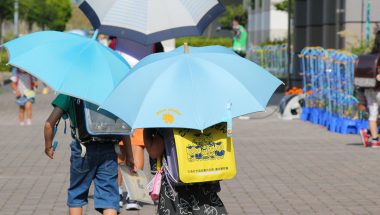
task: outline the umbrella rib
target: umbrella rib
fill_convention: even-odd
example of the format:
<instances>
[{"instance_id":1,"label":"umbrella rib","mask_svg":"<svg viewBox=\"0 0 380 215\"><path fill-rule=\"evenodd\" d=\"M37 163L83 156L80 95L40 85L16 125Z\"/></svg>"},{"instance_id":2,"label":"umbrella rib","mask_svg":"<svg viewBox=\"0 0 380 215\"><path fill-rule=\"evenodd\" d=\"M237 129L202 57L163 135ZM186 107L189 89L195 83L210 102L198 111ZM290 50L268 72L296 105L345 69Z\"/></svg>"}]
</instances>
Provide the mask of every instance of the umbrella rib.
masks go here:
<instances>
[{"instance_id":1,"label":"umbrella rib","mask_svg":"<svg viewBox=\"0 0 380 215\"><path fill-rule=\"evenodd\" d=\"M196 90L196 92L199 96L200 93L198 88L194 83L193 75L192 73L194 72L192 72L190 64L188 60L186 60L186 64L188 68L189 74L191 81L191 82L193 86ZM197 121L198 123L196 124L200 125L201 123L199 122L201 122L199 114L200 112L199 110L201 109L196 105L195 105L196 107L196 111ZM189 57L191 56L186 56Z\"/></svg>"},{"instance_id":2,"label":"umbrella rib","mask_svg":"<svg viewBox=\"0 0 380 215\"><path fill-rule=\"evenodd\" d=\"M75 60L72 61L71 65L70 65L66 68L69 68L66 70L71 71L71 68L75 66L73 65L77 64L75 63L80 60L80 57L74 58ZM90 43L94 41L89 41L89 43L83 47L84 48L80 51L76 53L78 53L77 56L81 56L81 54L92 44ZM61 89L63 85L64 82L65 84L65 80L66 80L68 76L65 76L60 85L57 89ZM95 101L91 101L89 102L93 102ZM97 103L99 102L94 102Z\"/></svg>"},{"instance_id":3,"label":"umbrella rib","mask_svg":"<svg viewBox=\"0 0 380 215\"><path fill-rule=\"evenodd\" d=\"M164 72L160 73L159 74L155 79L151 85L151 86L147 92L148 93L145 93L144 99L142 101L140 107L143 107L145 103L147 100L148 95L151 93L154 88L154 84L155 86L157 82L158 84L158 79L161 77ZM136 116L135 120L136 122L138 117L139 117L142 110L141 108L140 108ZM168 70L176 64L173 64L167 67L166 71ZM155 71L154 69L153 71Z\"/></svg>"},{"instance_id":4,"label":"umbrella rib","mask_svg":"<svg viewBox=\"0 0 380 215\"><path fill-rule=\"evenodd\" d=\"M251 94L249 89L243 84L241 84L248 93L249 91L249 96L250 94L252 98L263 110L264 112L265 108L261 103L257 101L257 99ZM214 65L215 66L220 68L220 71L225 71L225 69L217 64L216 63L205 60L201 57L200 56L196 58L207 63L210 63ZM223 72L226 74L231 77L236 81L242 83L232 74L234 73L228 72Z\"/></svg>"},{"instance_id":5,"label":"umbrella rib","mask_svg":"<svg viewBox=\"0 0 380 215\"><path fill-rule=\"evenodd\" d=\"M97 52L99 53L105 58L102 59L107 59L105 55L105 52L100 51L100 53L99 50L98 51L99 47L98 47L96 47ZM110 76L114 87L117 86L118 83L115 84L114 82L114 78L111 74ZM110 72L111 70L110 62L107 60L105 60L106 63L109 69ZM102 47L100 47L100 48L104 48ZM121 81L120 79L119 82Z\"/></svg>"}]
</instances>

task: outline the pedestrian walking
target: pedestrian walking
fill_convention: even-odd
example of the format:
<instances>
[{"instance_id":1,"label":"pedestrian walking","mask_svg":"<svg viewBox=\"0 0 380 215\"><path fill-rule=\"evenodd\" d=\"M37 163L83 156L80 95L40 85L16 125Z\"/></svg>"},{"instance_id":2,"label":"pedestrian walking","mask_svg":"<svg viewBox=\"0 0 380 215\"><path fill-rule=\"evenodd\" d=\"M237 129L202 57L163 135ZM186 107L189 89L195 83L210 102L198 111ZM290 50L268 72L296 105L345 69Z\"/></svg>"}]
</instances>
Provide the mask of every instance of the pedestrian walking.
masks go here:
<instances>
[{"instance_id":1,"label":"pedestrian walking","mask_svg":"<svg viewBox=\"0 0 380 215\"><path fill-rule=\"evenodd\" d=\"M27 115L26 123L28 125L32 125L32 105L35 101L35 91L34 89L38 86L36 78L22 70L13 66L12 70L12 74L11 78L10 78L12 82L11 86L16 95L16 102L19 107L19 122L20 126L25 126L25 111Z\"/></svg>"},{"instance_id":2,"label":"pedestrian walking","mask_svg":"<svg viewBox=\"0 0 380 215\"><path fill-rule=\"evenodd\" d=\"M67 204L69 208L70 215L82 214L82 207L88 203L88 193L92 182L94 182L94 205L96 210L104 214L111 215L116 215L119 211L119 199L118 184L117 180L118 174L117 156L115 150L115 146L120 140L115 137L87 137L90 139L85 141L80 136L80 128L86 127L83 123L83 113L78 113L78 108L79 100L75 98L65 95L59 94L52 103L54 109L46 121L44 129L45 145L45 154L52 159L54 158L54 149L52 145L55 126L63 115L67 115L70 120L71 135L73 140L70 145L71 149L70 168L70 184L68 190L68 197ZM127 165L133 168L133 158L131 154L130 145L129 141L123 138L125 145L126 161Z\"/></svg>"},{"instance_id":3,"label":"pedestrian walking","mask_svg":"<svg viewBox=\"0 0 380 215\"><path fill-rule=\"evenodd\" d=\"M233 41L233 50L242 57L245 57L246 55L247 45L248 39L248 35L247 31L242 24L242 18L238 16L236 16L232 21Z\"/></svg>"},{"instance_id":4,"label":"pedestrian walking","mask_svg":"<svg viewBox=\"0 0 380 215\"><path fill-rule=\"evenodd\" d=\"M369 122L369 130L365 129L361 129L360 133L362 140L364 146L372 146L372 148L380 148L380 143L378 135L378 126L377 122L378 118L380 101L380 90L373 88L365 88L364 91L364 97L359 95L358 97L362 98L359 108L362 110L366 110L364 105L366 102L368 108L369 116L368 120ZM375 35L374 45L373 46L370 54L378 55L380 52L380 30ZM380 74L377 74L376 80L380 80Z\"/></svg>"},{"instance_id":5,"label":"pedestrian walking","mask_svg":"<svg viewBox=\"0 0 380 215\"><path fill-rule=\"evenodd\" d=\"M168 169L163 168L164 173L162 173L161 186L158 199L159 201L157 208L157 215L178 214L209 215L214 214L223 215L228 214L223 203L217 194L221 189L218 181L191 184L187 184L178 186L173 185L168 177L171 173L165 172ZM174 138L172 129L166 128L144 128L144 138L145 146L150 156L155 159L162 159L164 163L167 158L167 153L165 150L165 144L173 144Z\"/></svg>"},{"instance_id":6,"label":"pedestrian walking","mask_svg":"<svg viewBox=\"0 0 380 215\"><path fill-rule=\"evenodd\" d=\"M128 62L131 67L135 66L140 60L150 54L154 53L163 52L165 47L160 43L156 43L152 45L145 45L129 40L116 38L112 37L109 47L113 49L117 52ZM133 134L131 134L130 138L134 160L135 170L143 170L144 166L144 148L145 150L143 135L143 129L136 129ZM142 208L142 204L130 198L127 193L126 200L126 210L139 210ZM122 178L119 167L119 174L118 178L119 184L119 189L120 199L119 203L122 208L124 200L122 186ZM155 169L155 161L150 158L151 169ZM124 158L119 157L119 165L123 159Z\"/></svg>"}]
</instances>

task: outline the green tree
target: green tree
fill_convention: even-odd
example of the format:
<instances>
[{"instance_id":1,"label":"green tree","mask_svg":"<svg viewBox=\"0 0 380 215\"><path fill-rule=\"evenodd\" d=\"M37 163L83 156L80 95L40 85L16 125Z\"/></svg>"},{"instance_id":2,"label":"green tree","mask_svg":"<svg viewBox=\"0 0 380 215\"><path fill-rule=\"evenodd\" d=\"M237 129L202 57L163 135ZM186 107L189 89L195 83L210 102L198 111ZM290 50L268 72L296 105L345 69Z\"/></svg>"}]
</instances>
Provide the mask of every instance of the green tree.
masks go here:
<instances>
[{"instance_id":1,"label":"green tree","mask_svg":"<svg viewBox=\"0 0 380 215\"><path fill-rule=\"evenodd\" d=\"M45 0L47 1L48 15L48 19L49 21L46 26L50 29L53 30L64 31L66 27L66 23L68 22L71 17L71 1L69 0Z\"/></svg>"},{"instance_id":2,"label":"green tree","mask_svg":"<svg viewBox=\"0 0 380 215\"><path fill-rule=\"evenodd\" d=\"M276 9L281 11L288 12L289 4L289 0L284 0L281 2L275 3L274 5ZM291 10L291 14L294 14L294 7L292 7ZM294 0L293 1L294 3Z\"/></svg>"},{"instance_id":3,"label":"green tree","mask_svg":"<svg viewBox=\"0 0 380 215\"><path fill-rule=\"evenodd\" d=\"M247 14L242 4L238 4L240 5L230 5L226 6L226 11L220 16L219 21L219 22L222 26L223 27L230 27L231 25L231 23L234 17L238 16L242 18L242 23L240 24L246 25L247 18Z\"/></svg>"},{"instance_id":4,"label":"green tree","mask_svg":"<svg viewBox=\"0 0 380 215\"><path fill-rule=\"evenodd\" d=\"M19 10L21 10L23 19L27 22L30 30L31 30L34 23L44 30L47 28L53 30L64 31L67 23L71 16L71 4L70 0L23 0L22 6L23 8Z\"/></svg>"},{"instance_id":5,"label":"green tree","mask_svg":"<svg viewBox=\"0 0 380 215\"><path fill-rule=\"evenodd\" d=\"M3 36L2 27L1 27L5 21L11 19L13 14L14 8L14 0L1 0L0 3L0 43L3 43Z\"/></svg>"},{"instance_id":6,"label":"green tree","mask_svg":"<svg viewBox=\"0 0 380 215\"><path fill-rule=\"evenodd\" d=\"M38 10L37 6L37 1L33 0L21 0L20 3L19 11L20 13L20 18L28 23L28 31L31 32L32 30L33 24L36 22L37 18Z\"/></svg>"}]
</instances>

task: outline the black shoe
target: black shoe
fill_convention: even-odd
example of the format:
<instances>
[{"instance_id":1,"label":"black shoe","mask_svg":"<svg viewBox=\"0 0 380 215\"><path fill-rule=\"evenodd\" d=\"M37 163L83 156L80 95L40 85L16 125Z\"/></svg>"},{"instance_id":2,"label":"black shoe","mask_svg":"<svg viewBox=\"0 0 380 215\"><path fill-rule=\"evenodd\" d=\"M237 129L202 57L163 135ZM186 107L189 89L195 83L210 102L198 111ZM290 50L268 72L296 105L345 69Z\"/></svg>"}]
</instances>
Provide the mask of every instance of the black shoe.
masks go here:
<instances>
[{"instance_id":1,"label":"black shoe","mask_svg":"<svg viewBox=\"0 0 380 215\"><path fill-rule=\"evenodd\" d=\"M118 195L120 196L119 205L121 207L123 207L123 195L122 194Z\"/></svg>"},{"instance_id":2,"label":"black shoe","mask_svg":"<svg viewBox=\"0 0 380 215\"><path fill-rule=\"evenodd\" d=\"M154 159L149 157L150 168L151 170L151 174L154 175L157 173L157 159Z\"/></svg>"}]
</instances>

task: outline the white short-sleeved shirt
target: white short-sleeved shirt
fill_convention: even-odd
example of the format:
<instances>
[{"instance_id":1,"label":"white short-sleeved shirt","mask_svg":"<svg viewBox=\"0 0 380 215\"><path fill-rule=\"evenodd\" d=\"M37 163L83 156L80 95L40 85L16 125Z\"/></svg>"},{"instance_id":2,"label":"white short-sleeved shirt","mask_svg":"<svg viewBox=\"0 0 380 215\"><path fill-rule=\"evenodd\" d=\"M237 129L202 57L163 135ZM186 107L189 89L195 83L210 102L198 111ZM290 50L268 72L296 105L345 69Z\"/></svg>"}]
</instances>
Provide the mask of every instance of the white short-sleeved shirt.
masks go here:
<instances>
[{"instance_id":1,"label":"white short-sleeved shirt","mask_svg":"<svg viewBox=\"0 0 380 215\"><path fill-rule=\"evenodd\" d=\"M18 81L17 85L18 89L23 96L25 92L25 91L32 90L33 90L33 86L32 85L34 81L36 81L34 77L29 74L24 72L20 72L16 71L17 72L12 72L12 75L10 79L12 82L16 82Z\"/></svg>"}]
</instances>

